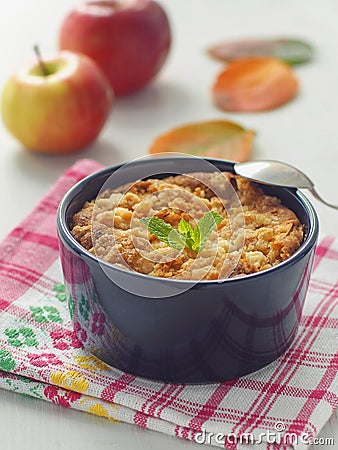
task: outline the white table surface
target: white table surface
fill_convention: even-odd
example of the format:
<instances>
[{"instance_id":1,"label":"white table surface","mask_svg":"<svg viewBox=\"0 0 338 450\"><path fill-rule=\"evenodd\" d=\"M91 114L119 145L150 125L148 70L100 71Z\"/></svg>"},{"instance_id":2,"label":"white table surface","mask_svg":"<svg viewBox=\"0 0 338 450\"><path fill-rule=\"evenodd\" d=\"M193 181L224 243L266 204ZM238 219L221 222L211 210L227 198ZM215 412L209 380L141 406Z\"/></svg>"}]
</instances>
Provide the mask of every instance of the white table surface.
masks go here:
<instances>
[{"instance_id":1,"label":"white table surface","mask_svg":"<svg viewBox=\"0 0 338 450\"><path fill-rule=\"evenodd\" d=\"M27 152L0 126L0 189L3 194L0 233L1 239L23 218L63 171L80 157L94 158L104 164L113 164L144 155L153 137L175 125L191 121L219 118L230 118L257 130L254 158L278 159L294 164L312 177L323 196L338 204L338 85L337 28L338 4L337 0L161 0L171 19L174 41L169 60L156 81L138 94L117 101L105 129L96 143L81 153L66 157L52 157L36 155ZM221 65L205 56L205 47L222 39L252 36L287 35L308 38L317 49L315 61L310 64L295 68L301 84L301 92L295 101L275 111L256 114L226 114L215 109L210 100L210 87ZM198 449L197 445L128 425L115 423L86 414L70 410L8 392L0 391L0 450L111 449ZM0 87L15 68L31 57L33 44L39 43L44 53L56 49L59 24L67 11L73 7L73 0L44 1L40 0L18 0L2 2L0 19ZM338 213L314 202L320 217L322 233L337 235ZM338 417L332 419L322 432L322 436L335 437L335 446L316 446L324 450L338 448Z\"/></svg>"}]
</instances>

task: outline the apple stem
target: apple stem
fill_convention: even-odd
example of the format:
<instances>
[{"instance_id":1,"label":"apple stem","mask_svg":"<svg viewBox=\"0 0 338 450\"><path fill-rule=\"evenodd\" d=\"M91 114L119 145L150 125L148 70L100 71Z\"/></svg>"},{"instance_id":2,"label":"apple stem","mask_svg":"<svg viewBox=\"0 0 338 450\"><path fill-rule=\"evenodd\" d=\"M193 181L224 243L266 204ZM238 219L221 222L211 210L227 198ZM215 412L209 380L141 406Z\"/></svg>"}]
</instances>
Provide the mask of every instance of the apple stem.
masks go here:
<instances>
[{"instance_id":1,"label":"apple stem","mask_svg":"<svg viewBox=\"0 0 338 450\"><path fill-rule=\"evenodd\" d=\"M41 54L40 50L38 45L34 45L34 47L33 48L37 58L41 71L44 76L46 76L50 75L50 73L47 66L43 60Z\"/></svg>"}]
</instances>

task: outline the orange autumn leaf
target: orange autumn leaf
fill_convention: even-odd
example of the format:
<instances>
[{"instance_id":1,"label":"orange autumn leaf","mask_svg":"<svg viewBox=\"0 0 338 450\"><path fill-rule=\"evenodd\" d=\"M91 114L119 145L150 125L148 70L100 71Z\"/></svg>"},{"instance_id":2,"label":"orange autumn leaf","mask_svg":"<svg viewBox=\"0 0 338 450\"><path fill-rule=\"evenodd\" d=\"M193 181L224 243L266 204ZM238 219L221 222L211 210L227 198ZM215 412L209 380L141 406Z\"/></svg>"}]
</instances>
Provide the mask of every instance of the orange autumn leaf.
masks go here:
<instances>
[{"instance_id":1,"label":"orange autumn leaf","mask_svg":"<svg viewBox=\"0 0 338 450\"><path fill-rule=\"evenodd\" d=\"M272 58L247 58L230 63L218 76L212 90L214 103L221 109L227 111L237 111L248 112L261 111L273 109L278 107L289 101L297 95L299 83L290 66L280 60Z\"/></svg>"},{"instance_id":2,"label":"orange autumn leaf","mask_svg":"<svg viewBox=\"0 0 338 450\"><path fill-rule=\"evenodd\" d=\"M154 140L148 151L151 155L167 152L175 152L196 155L194 156L217 158L238 161L240 162L248 160L251 152L254 136L254 131L246 129L236 123L224 120L216 120L189 124L173 129L166 133L161 135Z\"/></svg>"}]
</instances>

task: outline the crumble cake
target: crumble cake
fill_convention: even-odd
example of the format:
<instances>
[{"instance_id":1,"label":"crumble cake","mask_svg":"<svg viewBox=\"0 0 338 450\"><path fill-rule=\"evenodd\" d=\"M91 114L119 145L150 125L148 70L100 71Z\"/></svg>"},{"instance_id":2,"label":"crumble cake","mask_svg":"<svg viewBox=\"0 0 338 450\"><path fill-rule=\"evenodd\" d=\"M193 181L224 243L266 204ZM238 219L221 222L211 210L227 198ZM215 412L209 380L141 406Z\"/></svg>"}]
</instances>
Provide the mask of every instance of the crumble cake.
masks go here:
<instances>
[{"instance_id":1,"label":"crumble cake","mask_svg":"<svg viewBox=\"0 0 338 450\"><path fill-rule=\"evenodd\" d=\"M118 266L152 276L193 280L211 280L248 275L273 267L290 257L301 245L304 232L303 227L295 213L282 204L278 198L266 194L257 184L227 172L214 172L212 173L197 173L169 176L165 178L142 180L111 190L106 190L95 199L86 202L80 210L73 217L71 232L75 239L86 249L100 259ZM181 217L194 226L206 211L217 211L224 219L211 234L204 249L197 254L188 248L178 251L161 241L140 222L140 218L156 216L177 229Z\"/></svg>"}]
</instances>

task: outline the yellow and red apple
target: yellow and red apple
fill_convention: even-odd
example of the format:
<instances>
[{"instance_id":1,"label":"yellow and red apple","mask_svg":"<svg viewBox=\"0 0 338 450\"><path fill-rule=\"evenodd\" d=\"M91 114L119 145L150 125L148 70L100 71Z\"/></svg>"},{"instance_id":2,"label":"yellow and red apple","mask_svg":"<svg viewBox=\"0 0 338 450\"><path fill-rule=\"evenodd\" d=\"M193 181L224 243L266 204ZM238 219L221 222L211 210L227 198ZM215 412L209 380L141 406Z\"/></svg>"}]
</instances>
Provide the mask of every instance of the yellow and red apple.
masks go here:
<instances>
[{"instance_id":1,"label":"yellow and red apple","mask_svg":"<svg viewBox=\"0 0 338 450\"><path fill-rule=\"evenodd\" d=\"M160 5L152 0L92 0L81 4L69 13L62 25L60 33L60 48L82 53L92 58L101 68L110 82L116 95L127 95L143 87L153 79L161 68L167 56L170 47L171 37L169 22L166 14Z\"/></svg>"},{"instance_id":2,"label":"yellow and red apple","mask_svg":"<svg viewBox=\"0 0 338 450\"><path fill-rule=\"evenodd\" d=\"M27 148L33 151L51 153L69 153L82 149L96 139L105 123L109 113L113 97L111 86L97 64L87 57L66 51L45 58L43 67L37 62L26 65L17 71L7 82L2 90L1 105L2 119L9 132L15 137ZM42 71L44 66L47 72Z\"/></svg>"}]
</instances>

